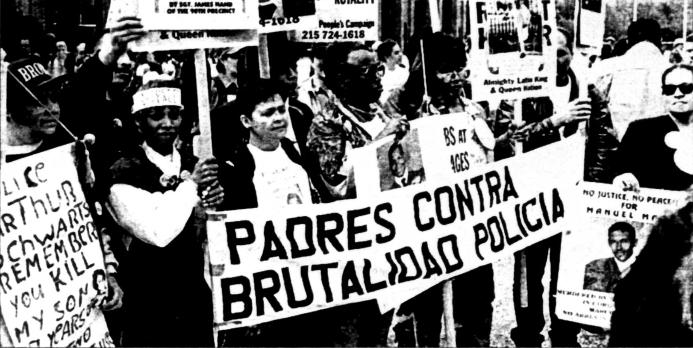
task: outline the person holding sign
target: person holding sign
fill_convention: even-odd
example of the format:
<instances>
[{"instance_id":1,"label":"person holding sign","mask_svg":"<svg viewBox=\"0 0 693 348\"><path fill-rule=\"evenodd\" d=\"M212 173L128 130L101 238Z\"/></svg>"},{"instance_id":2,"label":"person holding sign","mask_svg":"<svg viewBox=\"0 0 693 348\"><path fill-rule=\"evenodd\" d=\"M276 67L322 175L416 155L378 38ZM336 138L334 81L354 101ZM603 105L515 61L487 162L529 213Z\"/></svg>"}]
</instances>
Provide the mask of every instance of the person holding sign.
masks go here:
<instances>
[{"instance_id":1,"label":"person holding sign","mask_svg":"<svg viewBox=\"0 0 693 348\"><path fill-rule=\"evenodd\" d=\"M218 167L213 158L199 160L186 153L182 153L174 146L182 120L181 89L166 86L168 82L154 80L133 95L132 114L144 140L142 144L124 153L110 168L110 186L107 207L125 242L126 250L121 263L123 286L125 290L123 344L138 346L212 346L212 308L211 293L204 279L203 247L198 233L201 222L196 220L195 207L200 203L207 208L218 206L224 199L224 192L218 181Z\"/></svg>"},{"instance_id":2,"label":"person holding sign","mask_svg":"<svg viewBox=\"0 0 693 348\"><path fill-rule=\"evenodd\" d=\"M453 114L471 119L475 130L468 136L474 143L477 150L470 153L470 163L479 164L487 163L495 142L493 135L485 121L485 111L480 105L464 97L466 58L464 42L449 35L437 32L423 40L424 55L419 54L414 62L412 73L404 89L396 90L387 102L387 107L399 110L408 115L424 116L446 114ZM491 322L493 309L491 304L495 296L494 292L493 269L491 265L486 265L457 277L452 280L453 294L453 312L456 330L456 343L460 346L481 347L490 345ZM438 346L440 341L441 319L443 312L442 283L426 291L401 305L393 322L397 340L400 346ZM424 85L428 87L429 96L424 96ZM412 315L415 320L402 320ZM413 336L407 331L414 331Z\"/></svg>"},{"instance_id":3,"label":"person holding sign","mask_svg":"<svg viewBox=\"0 0 693 348\"><path fill-rule=\"evenodd\" d=\"M690 157L693 152L693 121L693 66L682 64L677 64L665 70L662 76L662 94L665 100L668 114L662 116L633 121L628 127L618 150L618 155L616 159L616 170L618 175L614 178L613 183L627 190L636 190L641 187L671 190L684 190L693 184L693 162Z\"/></svg>"},{"instance_id":4,"label":"person holding sign","mask_svg":"<svg viewBox=\"0 0 693 348\"><path fill-rule=\"evenodd\" d=\"M348 161L348 154L351 149L361 147L373 141L398 132L406 132L409 128L408 121L402 116L385 112L377 102L382 91L381 80L383 69L374 52L370 51L367 47L351 43L334 43L328 50L326 65L326 83L329 90L317 100L319 105L314 106L315 115L308 134L308 150L319 168L326 191L321 197L329 197L333 200L354 197L353 171Z\"/></svg>"},{"instance_id":5,"label":"person holding sign","mask_svg":"<svg viewBox=\"0 0 693 348\"><path fill-rule=\"evenodd\" d=\"M570 66L572 59L572 34L564 28L558 28L558 34L556 38L557 50L556 88L552 98L547 97L533 98L522 100L522 122L518 125L514 124L514 102L502 101L498 110L494 128L497 139L495 153L497 161L515 155L513 144L522 141L524 153L561 140L561 128L565 136L575 133L579 122L589 120L584 176L586 180L603 182L608 181L611 176L606 160L613 153L617 143L613 135L610 116L606 102L594 86L590 85L588 96L580 96L578 80ZM576 325L558 318L555 314L555 298L561 241L561 233L518 252L515 256L515 271L513 293L517 325L511 332L512 340L519 346L540 346L544 339L541 333L545 325L543 311L544 304L542 280L546 264L550 257L551 270L549 296L549 304L551 319L550 337L552 346L577 346L576 338L579 329Z\"/></svg>"}]
</instances>

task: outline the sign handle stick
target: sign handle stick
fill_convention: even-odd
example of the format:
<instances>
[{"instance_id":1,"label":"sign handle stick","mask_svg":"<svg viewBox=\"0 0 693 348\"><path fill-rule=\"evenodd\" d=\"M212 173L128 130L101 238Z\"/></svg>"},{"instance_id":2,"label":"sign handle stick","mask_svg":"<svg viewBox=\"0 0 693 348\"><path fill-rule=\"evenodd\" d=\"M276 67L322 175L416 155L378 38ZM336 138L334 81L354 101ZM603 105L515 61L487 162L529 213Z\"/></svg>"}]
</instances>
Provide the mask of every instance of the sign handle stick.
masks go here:
<instances>
[{"instance_id":1,"label":"sign handle stick","mask_svg":"<svg viewBox=\"0 0 693 348\"><path fill-rule=\"evenodd\" d=\"M445 341L446 342L442 342L442 346L451 347L457 347L456 339L456 335L454 315L453 306L453 297L452 282L453 281L449 280L444 283L442 297L443 295L443 319L445 334L444 333Z\"/></svg>"},{"instance_id":2,"label":"sign handle stick","mask_svg":"<svg viewBox=\"0 0 693 348\"><path fill-rule=\"evenodd\" d=\"M524 251L520 251L520 300L522 308L528 308L528 293L527 274L527 270L526 255ZM522 99L516 99L514 106L514 120L513 120L516 124L520 124L522 121ZM523 144L520 142L516 142L514 147L516 155L523 153Z\"/></svg>"},{"instance_id":3,"label":"sign handle stick","mask_svg":"<svg viewBox=\"0 0 693 348\"><path fill-rule=\"evenodd\" d=\"M441 31L442 26L441 22L439 9L437 0L428 0L431 23L432 32L437 32Z\"/></svg>"},{"instance_id":4,"label":"sign handle stick","mask_svg":"<svg viewBox=\"0 0 693 348\"><path fill-rule=\"evenodd\" d=\"M270 79L270 69L269 58L268 41L267 34L259 34L258 57L259 61L260 73L260 77L264 79Z\"/></svg>"},{"instance_id":5,"label":"sign handle stick","mask_svg":"<svg viewBox=\"0 0 693 348\"><path fill-rule=\"evenodd\" d=\"M6 105L7 97L7 73L8 63L4 62L4 57L0 62L0 162L5 164L6 146L6 141L7 143L6 135L8 131L7 128L7 103Z\"/></svg>"},{"instance_id":6,"label":"sign handle stick","mask_svg":"<svg viewBox=\"0 0 693 348\"><path fill-rule=\"evenodd\" d=\"M207 69L206 54L204 49L197 49L194 54L195 70L195 75L197 90L198 118L200 133L198 140L196 157L203 158L212 156L212 147L211 130L210 111L208 91L209 88L208 83Z\"/></svg>"}]
</instances>

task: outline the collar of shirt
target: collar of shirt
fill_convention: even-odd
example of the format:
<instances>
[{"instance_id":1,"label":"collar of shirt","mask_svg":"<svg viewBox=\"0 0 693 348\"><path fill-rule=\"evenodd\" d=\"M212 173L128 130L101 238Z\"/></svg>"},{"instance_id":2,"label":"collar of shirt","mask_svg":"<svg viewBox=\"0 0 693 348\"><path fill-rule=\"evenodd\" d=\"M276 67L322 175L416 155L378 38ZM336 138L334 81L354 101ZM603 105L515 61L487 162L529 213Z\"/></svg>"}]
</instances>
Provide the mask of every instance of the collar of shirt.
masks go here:
<instances>
[{"instance_id":1,"label":"collar of shirt","mask_svg":"<svg viewBox=\"0 0 693 348\"><path fill-rule=\"evenodd\" d=\"M33 144L13 145L7 145L6 151L6 155L22 155L36 151L41 145L43 143L43 139L37 143Z\"/></svg>"},{"instance_id":2,"label":"collar of shirt","mask_svg":"<svg viewBox=\"0 0 693 348\"><path fill-rule=\"evenodd\" d=\"M614 257L615 262L616 262L618 270L620 271L620 277L623 278L629 271L631 266L635 260L635 255L630 255L632 256L625 261L621 261Z\"/></svg>"},{"instance_id":3,"label":"collar of shirt","mask_svg":"<svg viewBox=\"0 0 693 348\"><path fill-rule=\"evenodd\" d=\"M170 176L179 175L181 168L181 157L179 152L174 147L171 154L166 156L162 155L150 147L149 147L145 141L141 146L143 149L147 158L161 170L165 175Z\"/></svg>"},{"instance_id":4,"label":"collar of shirt","mask_svg":"<svg viewBox=\"0 0 693 348\"><path fill-rule=\"evenodd\" d=\"M410 183L405 182L408 176L408 168L405 168L405 171L401 177L395 177L393 178L396 183L399 184L400 187L404 187L408 185Z\"/></svg>"}]
</instances>

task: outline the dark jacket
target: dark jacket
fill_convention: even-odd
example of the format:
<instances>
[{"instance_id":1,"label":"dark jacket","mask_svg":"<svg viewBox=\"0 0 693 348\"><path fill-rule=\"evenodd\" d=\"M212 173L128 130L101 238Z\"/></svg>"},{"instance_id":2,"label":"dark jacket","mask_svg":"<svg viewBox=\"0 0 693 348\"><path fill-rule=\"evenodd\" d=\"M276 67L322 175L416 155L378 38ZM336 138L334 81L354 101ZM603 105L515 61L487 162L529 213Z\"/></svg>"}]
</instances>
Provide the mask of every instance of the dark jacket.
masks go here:
<instances>
[{"instance_id":1,"label":"dark jacket","mask_svg":"<svg viewBox=\"0 0 693 348\"><path fill-rule=\"evenodd\" d=\"M589 262L585 267L585 272L583 286L584 289L604 292L613 292L617 283L620 279L620 272L614 257L599 259Z\"/></svg>"},{"instance_id":2,"label":"dark jacket","mask_svg":"<svg viewBox=\"0 0 693 348\"><path fill-rule=\"evenodd\" d=\"M609 163L618 146L618 142L613 132L613 127L607 103L603 95L591 84L588 89L588 96L591 101L592 112L587 127L587 133L588 137L586 145L584 179L588 181L605 182L611 182L614 176L613 169ZM524 99L522 103L523 119L529 128L529 137L524 143L524 153L560 140L561 136L558 129L551 127L546 120L553 115L554 111L553 103L549 97ZM506 133L513 119L514 106L512 102L504 100L499 107L492 128L497 138ZM515 155L512 144L507 140L496 142L495 159L499 160L511 157ZM571 69L569 73L571 77L570 101L578 99L578 84L574 74ZM564 136L573 135L577 130L577 124L569 124L564 129Z\"/></svg>"},{"instance_id":3,"label":"dark jacket","mask_svg":"<svg viewBox=\"0 0 693 348\"><path fill-rule=\"evenodd\" d=\"M211 328L212 324L212 316L211 293L204 279L204 257L198 232L201 221L196 220L195 214L191 211L190 216L183 230L166 247L158 247L133 237L127 249L118 250L121 267L121 284L125 293L124 304L124 339L126 345L143 346L159 345L164 346L207 346L212 344ZM162 171L146 157L141 148L117 160L110 168L109 184L126 184L153 193L174 190L178 183L165 188L161 182ZM181 171L192 171L197 159L181 153ZM129 236L128 232L114 222L111 227L123 236Z\"/></svg>"},{"instance_id":4,"label":"dark jacket","mask_svg":"<svg viewBox=\"0 0 693 348\"><path fill-rule=\"evenodd\" d=\"M235 103L231 102L212 112L212 134L214 155L220 162L222 166L221 183L226 191L227 198L222 206L222 209L231 210L257 207L257 197L253 179L255 168L254 160L247 147L247 131L240 122ZM281 140L281 146L292 161L304 168L307 173L312 184L320 193L321 189L319 178L305 155L307 154L306 143L308 128L312 118L309 108L297 101L291 99L289 113L296 138L296 144L287 139ZM318 203L318 194L313 196L313 202Z\"/></svg>"},{"instance_id":5,"label":"dark jacket","mask_svg":"<svg viewBox=\"0 0 693 348\"><path fill-rule=\"evenodd\" d=\"M637 178L641 187L671 190L686 190L693 182L693 176L680 170L674 162L674 156L675 150L666 145L664 139L669 132L678 131L678 128L669 115L634 121L628 127L618 150L615 163L616 174L631 173Z\"/></svg>"}]
</instances>

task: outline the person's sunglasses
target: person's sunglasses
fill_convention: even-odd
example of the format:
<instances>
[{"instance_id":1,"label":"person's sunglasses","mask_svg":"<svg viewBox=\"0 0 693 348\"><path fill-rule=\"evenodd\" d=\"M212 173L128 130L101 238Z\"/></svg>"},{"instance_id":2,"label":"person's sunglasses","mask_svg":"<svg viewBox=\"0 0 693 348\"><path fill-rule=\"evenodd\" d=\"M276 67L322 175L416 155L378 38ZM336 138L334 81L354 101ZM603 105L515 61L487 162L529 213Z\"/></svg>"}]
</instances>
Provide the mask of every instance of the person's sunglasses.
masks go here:
<instances>
[{"instance_id":1,"label":"person's sunglasses","mask_svg":"<svg viewBox=\"0 0 693 348\"><path fill-rule=\"evenodd\" d=\"M678 89L684 94L689 94L693 92L693 84L689 83L683 83L685 84L673 85L667 84L662 86L662 91L663 95L670 96L676 93L677 88Z\"/></svg>"}]
</instances>

